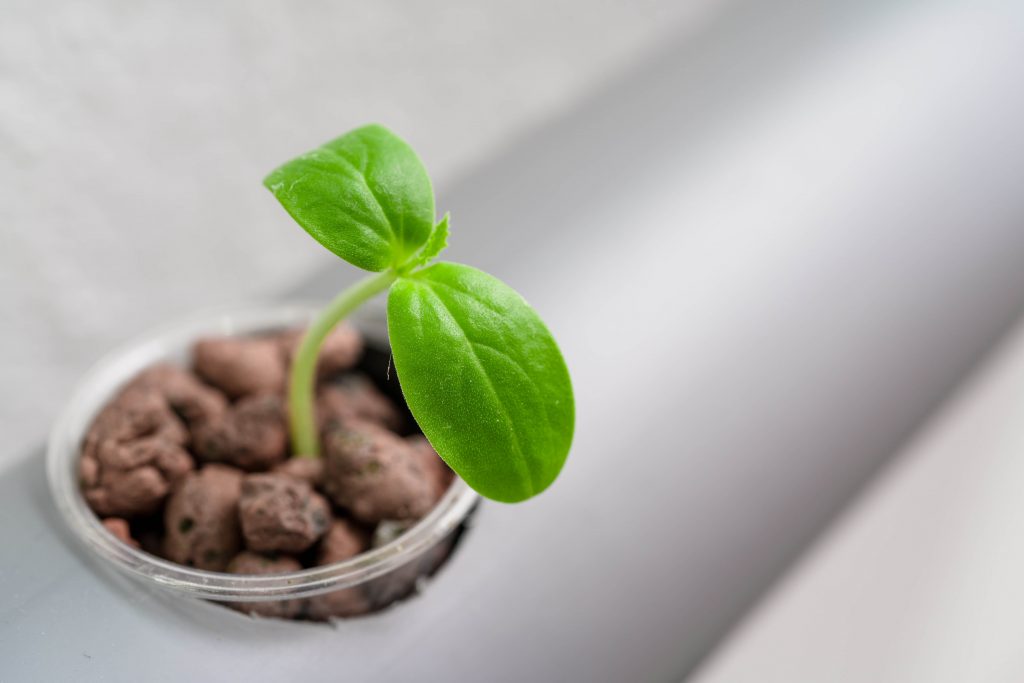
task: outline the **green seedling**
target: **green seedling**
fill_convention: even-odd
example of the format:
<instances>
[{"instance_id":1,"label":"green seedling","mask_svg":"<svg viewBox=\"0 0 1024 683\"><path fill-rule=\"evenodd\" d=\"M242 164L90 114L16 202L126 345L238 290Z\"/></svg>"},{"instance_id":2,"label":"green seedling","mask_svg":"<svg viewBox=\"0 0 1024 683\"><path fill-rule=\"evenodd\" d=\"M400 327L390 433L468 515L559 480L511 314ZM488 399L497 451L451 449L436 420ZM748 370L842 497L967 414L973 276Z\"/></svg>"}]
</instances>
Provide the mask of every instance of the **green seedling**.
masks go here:
<instances>
[{"instance_id":1,"label":"green seedling","mask_svg":"<svg viewBox=\"0 0 1024 683\"><path fill-rule=\"evenodd\" d=\"M388 332L398 378L407 404L426 437L449 466L482 495L503 502L520 502L545 490L559 474L569 451L574 429L574 401L569 374L558 346L538 315L517 292L493 276L463 264L434 261L447 244L450 217L436 218L433 188L422 162L408 144L383 126L369 125L348 133L279 167L263 181L292 217L323 246L351 264L373 273L338 295L308 328L293 364L288 399L292 446L297 457L318 457L319 441L315 415L315 369L320 347L331 330L362 303L387 290Z\"/></svg>"}]
</instances>

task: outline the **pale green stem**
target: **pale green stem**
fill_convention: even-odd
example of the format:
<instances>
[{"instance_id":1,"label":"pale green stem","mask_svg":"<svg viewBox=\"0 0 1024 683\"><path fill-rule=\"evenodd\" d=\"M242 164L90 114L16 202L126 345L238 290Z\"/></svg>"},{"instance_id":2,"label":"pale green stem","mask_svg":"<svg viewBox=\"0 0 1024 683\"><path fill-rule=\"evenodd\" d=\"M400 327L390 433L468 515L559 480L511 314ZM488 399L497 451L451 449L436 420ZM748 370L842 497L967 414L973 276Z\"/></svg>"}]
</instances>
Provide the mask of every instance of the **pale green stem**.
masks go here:
<instances>
[{"instance_id":1,"label":"pale green stem","mask_svg":"<svg viewBox=\"0 0 1024 683\"><path fill-rule=\"evenodd\" d=\"M288 402L291 438L294 457L319 457L320 446L315 407L315 390L317 361L322 343L334 327L362 304L387 288L399 277L393 268L360 280L337 296L314 321L305 333L294 359L291 371Z\"/></svg>"}]
</instances>

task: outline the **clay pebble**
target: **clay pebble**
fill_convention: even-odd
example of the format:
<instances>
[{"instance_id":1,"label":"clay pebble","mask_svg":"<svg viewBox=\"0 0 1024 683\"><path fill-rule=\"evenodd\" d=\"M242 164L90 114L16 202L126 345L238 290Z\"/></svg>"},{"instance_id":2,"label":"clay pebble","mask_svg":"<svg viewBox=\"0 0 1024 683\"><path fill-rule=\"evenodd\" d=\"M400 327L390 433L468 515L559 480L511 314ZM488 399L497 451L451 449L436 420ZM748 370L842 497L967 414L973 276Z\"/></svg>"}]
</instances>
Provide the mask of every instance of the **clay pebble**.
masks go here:
<instances>
[{"instance_id":1,"label":"clay pebble","mask_svg":"<svg viewBox=\"0 0 1024 683\"><path fill-rule=\"evenodd\" d=\"M203 383L193 374L182 368L168 364L159 364L144 371L131 382L130 387L150 390L162 396L174 412L190 425L218 420L227 409L228 402L223 393Z\"/></svg>"},{"instance_id":2,"label":"clay pebble","mask_svg":"<svg viewBox=\"0 0 1024 683\"><path fill-rule=\"evenodd\" d=\"M317 565L329 565L349 559L365 551L369 546L369 538L365 530L349 520L335 519L319 545L317 555ZM308 612L310 619L323 620L356 616L370 611L371 605L362 588L353 587L330 592L322 595L314 596L309 599Z\"/></svg>"},{"instance_id":3,"label":"clay pebble","mask_svg":"<svg viewBox=\"0 0 1024 683\"><path fill-rule=\"evenodd\" d=\"M330 506L324 497L314 491L308 483L282 474L265 473L246 476L242 482L239 512L242 530L246 545L251 551L300 553L311 547L328 529L331 519Z\"/></svg>"},{"instance_id":4,"label":"clay pebble","mask_svg":"<svg viewBox=\"0 0 1024 683\"><path fill-rule=\"evenodd\" d=\"M281 397L274 395L256 395L241 399L228 410L219 421L198 425L193 432L193 448L200 458L208 462L224 462L248 471L262 471L280 462L287 457L288 437L285 410Z\"/></svg>"},{"instance_id":5,"label":"clay pebble","mask_svg":"<svg viewBox=\"0 0 1024 683\"><path fill-rule=\"evenodd\" d=\"M197 375L208 383L218 388L232 399L254 394L270 394L283 392L286 380L286 365L276 339L265 337L245 338L223 337L201 339L193 346L193 366Z\"/></svg>"},{"instance_id":6,"label":"clay pebble","mask_svg":"<svg viewBox=\"0 0 1024 683\"><path fill-rule=\"evenodd\" d=\"M268 575L283 574L301 570L302 566L298 559L285 555L268 555L245 550L230 560L225 571L229 573L243 575ZM274 600L259 602L239 602L229 603L231 607L241 612L256 616L289 619L297 618L305 609L304 601L300 599Z\"/></svg>"},{"instance_id":7,"label":"clay pebble","mask_svg":"<svg viewBox=\"0 0 1024 683\"><path fill-rule=\"evenodd\" d=\"M454 478L454 473L440 457L424 435L417 434L404 438L419 463L422 471L430 480L432 487L433 503L437 502L444 495Z\"/></svg>"},{"instance_id":8,"label":"clay pebble","mask_svg":"<svg viewBox=\"0 0 1024 683\"><path fill-rule=\"evenodd\" d=\"M164 548L167 557L177 563L208 570L223 571L231 558L242 549L242 537L238 514L238 508L243 476L242 471L223 465L212 464L187 475L169 498L165 512L166 534Z\"/></svg>"},{"instance_id":9,"label":"clay pebble","mask_svg":"<svg viewBox=\"0 0 1024 683\"><path fill-rule=\"evenodd\" d=\"M158 509L173 486L194 467L193 459L185 449L191 438L183 418L196 422L218 415L226 406L226 400L213 390L205 387L186 372L162 364L145 371L128 384L98 415L84 440L79 471L84 493L90 505L98 514L128 517L148 514Z\"/></svg>"},{"instance_id":10,"label":"clay pebble","mask_svg":"<svg viewBox=\"0 0 1024 683\"><path fill-rule=\"evenodd\" d=\"M102 520L102 524L111 534L124 543L138 549L139 544L131 535L130 527L128 521L122 518L111 517Z\"/></svg>"},{"instance_id":11,"label":"clay pebble","mask_svg":"<svg viewBox=\"0 0 1024 683\"><path fill-rule=\"evenodd\" d=\"M377 389L373 382L364 376L354 374L345 376L337 381L326 384L319 390L317 398L318 418L322 431L329 428L335 423L354 418L379 424L393 431L402 431L404 419L392 401Z\"/></svg>"},{"instance_id":12,"label":"clay pebble","mask_svg":"<svg viewBox=\"0 0 1024 683\"><path fill-rule=\"evenodd\" d=\"M148 514L158 509L174 485L195 467L193 459L181 446L158 437L147 437L126 443L107 441L101 442L91 455L82 455L79 466L79 475L85 497L94 511L99 515L129 517Z\"/></svg>"},{"instance_id":13,"label":"clay pebble","mask_svg":"<svg viewBox=\"0 0 1024 683\"><path fill-rule=\"evenodd\" d=\"M319 351L317 361L317 376L323 379L350 369L355 365L363 353L364 343L360 333L349 325L343 323L335 327L324 340ZM305 330L289 330L277 335L276 340L284 358L286 366L290 366L305 334Z\"/></svg>"},{"instance_id":14,"label":"clay pebble","mask_svg":"<svg viewBox=\"0 0 1024 683\"><path fill-rule=\"evenodd\" d=\"M324 456L325 460L324 489L336 504L350 511L355 518L363 522L374 523L387 519L418 519L428 512L434 502L434 485L424 471L412 449L401 437L374 423L349 420L342 423L337 423L324 433Z\"/></svg>"},{"instance_id":15,"label":"clay pebble","mask_svg":"<svg viewBox=\"0 0 1024 683\"><path fill-rule=\"evenodd\" d=\"M322 487L324 467L323 458L292 457L273 467L270 471L274 473L285 475L305 482L318 489Z\"/></svg>"}]
</instances>

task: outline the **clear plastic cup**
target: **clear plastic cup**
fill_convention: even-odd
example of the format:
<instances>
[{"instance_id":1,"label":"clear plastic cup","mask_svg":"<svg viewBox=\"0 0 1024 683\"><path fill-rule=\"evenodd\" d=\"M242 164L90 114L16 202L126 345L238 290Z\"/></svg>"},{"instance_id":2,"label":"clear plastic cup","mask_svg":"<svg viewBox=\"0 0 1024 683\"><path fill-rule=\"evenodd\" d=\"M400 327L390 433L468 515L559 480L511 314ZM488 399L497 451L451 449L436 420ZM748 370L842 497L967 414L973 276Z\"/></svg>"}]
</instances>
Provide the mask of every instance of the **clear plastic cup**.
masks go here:
<instances>
[{"instance_id":1,"label":"clear plastic cup","mask_svg":"<svg viewBox=\"0 0 1024 683\"><path fill-rule=\"evenodd\" d=\"M330 616L341 617L376 611L413 593L423 577L433 572L444 561L479 497L458 477L430 513L391 542L340 563L274 575L240 575L201 570L177 564L125 544L109 533L86 503L77 480L81 442L96 415L118 389L146 367L162 361L185 363L191 344L200 336L257 334L308 325L316 308L292 305L207 315L183 321L124 345L99 362L80 383L52 430L47 451L47 474L52 495L61 514L77 538L105 564L157 589L169 591L180 595L231 603L251 603L243 609L273 615L288 601L337 605ZM386 348L386 323L382 311L364 311L350 320L374 346Z\"/></svg>"}]
</instances>

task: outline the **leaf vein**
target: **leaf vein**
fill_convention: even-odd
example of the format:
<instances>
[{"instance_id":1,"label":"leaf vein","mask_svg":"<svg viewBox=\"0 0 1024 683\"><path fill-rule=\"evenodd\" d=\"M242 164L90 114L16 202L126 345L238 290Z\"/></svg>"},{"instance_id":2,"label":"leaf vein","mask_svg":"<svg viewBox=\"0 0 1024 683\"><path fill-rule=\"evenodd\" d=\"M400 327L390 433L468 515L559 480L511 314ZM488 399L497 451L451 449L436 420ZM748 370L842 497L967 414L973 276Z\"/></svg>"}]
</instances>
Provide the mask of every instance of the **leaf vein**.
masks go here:
<instances>
[{"instance_id":1,"label":"leaf vein","mask_svg":"<svg viewBox=\"0 0 1024 683\"><path fill-rule=\"evenodd\" d=\"M367 180L366 175L366 169L360 167L353 163L342 153L328 147L323 148L349 167L354 172L356 177L360 180L383 218L383 223L387 226L389 235L389 242L393 250L401 237L396 231L395 226L382 201L373 187Z\"/></svg>"},{"instance_id":2,"label":"leaf vein","mask_svg":"<svg viewBox=\"0 0 1024 683\"><path fill-rule=\"evenodd\" d=\"M507 430L515 452L517 456L516 465L524 479L528 479L533 490L537 490L537 484L530 469L526 464L526 460L509 412L493 384L473 346L473 343L456 317L443 299L427 285L426 289L437 301L462 335L469 350L469 354L477 370L484 380L506 422Z\"/></svg>"},{"instance_id":3,"label":"leaf vein","mask_svg":"<svg viewBox=\"0 0 1024 683\"><path fill-rule=\"evenodd\" d=\"M497 315L503 317L507 315L507 311L501 309L495 306L488 301L479 297L473 292L457 286L449 282L446 282L435 279L429 279L430 285L439 285L468 297Z\"/></svg>"}]
</instances>

